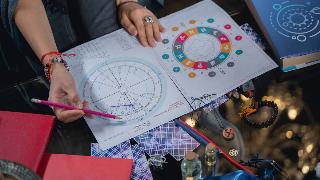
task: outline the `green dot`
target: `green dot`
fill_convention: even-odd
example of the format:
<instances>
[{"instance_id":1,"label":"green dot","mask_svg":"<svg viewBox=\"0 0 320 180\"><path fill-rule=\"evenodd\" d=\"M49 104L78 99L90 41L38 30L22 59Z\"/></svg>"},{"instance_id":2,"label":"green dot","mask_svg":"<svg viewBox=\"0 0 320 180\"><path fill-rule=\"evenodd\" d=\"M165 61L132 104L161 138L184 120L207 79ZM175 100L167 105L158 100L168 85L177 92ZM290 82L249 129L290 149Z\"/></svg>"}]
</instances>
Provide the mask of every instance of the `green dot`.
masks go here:
<instances>
[{"instance_id":1,"label":"green dot","mask_svg":"<svg viewBox=\"0 0 320 180\"><path fill-rule=\"evenodd\" d=\"M167 54L163 54L162 57L164 59L168 59L169 57L169 55Z\"/></svg>"},{"instance_id":2,"label":"green dot","mask_svg":"<svg viewBox=\"0 0 320 180\"><path fill-rule=\"evenodd\" d=\"M179 72L180 71L180 67L174 67L173 70L175 72Z\"/></svg>"},{"instance_id":3,"label":"green dot","mask_svg":"<svg viewBox=\"0 0 320 180\"><path fill-rule=\"evenodd\" d=\"M211 18L206 21L209 23L213 23L215 21L213 20L215 19Z\"/></svg>"}]
</instances>

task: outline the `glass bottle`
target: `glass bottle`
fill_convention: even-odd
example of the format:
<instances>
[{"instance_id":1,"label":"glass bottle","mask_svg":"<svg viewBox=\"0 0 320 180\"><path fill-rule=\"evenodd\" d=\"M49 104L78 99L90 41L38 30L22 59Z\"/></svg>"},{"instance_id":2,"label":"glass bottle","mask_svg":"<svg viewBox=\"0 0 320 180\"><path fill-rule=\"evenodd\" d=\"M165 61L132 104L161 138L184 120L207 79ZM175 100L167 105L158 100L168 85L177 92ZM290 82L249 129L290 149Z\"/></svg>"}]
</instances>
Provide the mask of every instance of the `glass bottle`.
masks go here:
<instances>
[{"instance_id":1,"label":"glass bottle","mask_svg":"<svg viewBox=\"0 0 320 180\"><path fill-rule=\"evenodd\" d=\"M196 180L201 179L201 170L202 172L201 166L201 162L197 154L191 151L188 151L185 157L181 163L182 180Z\"/></svg>"},{"instance_id":2,"label":"glass bottle","mask_svg":"<svg viewBox=\"0 0 320 180\"><path fill-rule=\"evenodd\" d=\"M215 146L211 143L208 143L205 150L205 157L204 168L204 173L206 177L208 177L215 176L216 172L217 154L218 151Z\"/></svg>"}]
</instances>

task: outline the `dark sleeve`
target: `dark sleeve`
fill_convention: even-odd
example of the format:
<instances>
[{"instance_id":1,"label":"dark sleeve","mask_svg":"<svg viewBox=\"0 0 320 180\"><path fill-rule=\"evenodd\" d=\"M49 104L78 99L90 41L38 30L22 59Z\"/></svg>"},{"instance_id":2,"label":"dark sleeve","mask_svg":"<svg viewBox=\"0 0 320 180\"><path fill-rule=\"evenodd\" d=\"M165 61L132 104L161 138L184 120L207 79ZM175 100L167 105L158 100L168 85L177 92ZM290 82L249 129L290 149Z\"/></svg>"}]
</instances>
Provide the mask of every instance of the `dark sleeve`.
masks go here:
<instances>
[{"instance_id":1,"label":"dark sleeve","mask_svg":"<svg viewBox=\"0 0 320 180\"><path fill-rule=\"evenodd\" d=\"M17 32L17 28L14 22L13 16L18 2L20 0L0 0L0 13L2 24L4 28L13 39L16 39Z\"/></svg>"}]
</instances>

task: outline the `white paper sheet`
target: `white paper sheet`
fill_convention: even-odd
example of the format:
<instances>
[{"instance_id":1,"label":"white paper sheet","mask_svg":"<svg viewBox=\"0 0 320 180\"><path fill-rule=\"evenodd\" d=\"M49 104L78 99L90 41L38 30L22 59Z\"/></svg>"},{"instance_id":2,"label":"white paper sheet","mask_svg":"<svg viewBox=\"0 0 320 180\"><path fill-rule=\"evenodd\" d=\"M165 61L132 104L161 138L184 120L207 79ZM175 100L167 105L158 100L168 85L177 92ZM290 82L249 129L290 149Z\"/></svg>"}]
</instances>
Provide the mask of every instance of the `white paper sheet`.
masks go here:
<instances>
[{"instance_id":1,"label":"white paper sheet","mask_svg":"<svg viewBox=\"0 0 320 180\"><path fill-rule=\"evenodd\" d=\"M161 23L166 27L167 31L161 35L165 43L161 44L155 49L159 55L159 57L163 57L161 62L170 76L178 86L194 109L204 105L238 87L248 81L278 66L249 38L224 10L209 0L206 0L167 17L161 19Z\"/></svg>"},{"instance_id":2,"label":"white paper sheet","mask_svg":"<svg viewBox=\"0 0 320 180\"><path fill-rule=\"evenodd\" d=\"M68 51L67 53L77 53L76 57L66 59L71 68L71 72L75 78L82 99L89 101L91 109L117 115L121 117L127 123L119 123L99 117L86 120L102 149L106 149L138 135L189 112L214 100L251 79L276 67L276 64L245 35L238 26L226 13L211 1L208 0L161 19L162 23L168 31L162 35L163 43L159 43L155 49L142 47L135 38L130 36L122 29L79 46Z\"/></svg>"}]
</instances>

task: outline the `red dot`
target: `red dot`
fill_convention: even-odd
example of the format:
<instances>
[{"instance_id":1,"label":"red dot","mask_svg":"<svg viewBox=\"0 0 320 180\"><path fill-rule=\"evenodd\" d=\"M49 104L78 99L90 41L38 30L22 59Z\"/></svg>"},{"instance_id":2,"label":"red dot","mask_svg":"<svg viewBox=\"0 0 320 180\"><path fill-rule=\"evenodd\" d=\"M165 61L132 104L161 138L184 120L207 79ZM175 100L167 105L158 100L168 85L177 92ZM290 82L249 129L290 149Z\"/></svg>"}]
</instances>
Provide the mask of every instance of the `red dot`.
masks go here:
<instances>
[{"instance_id":1,"label":"red dot","mask_svg":"<svg viewBox=\"0 0 320 180\"><path fill-rule=\"evenodd\" d=\"M235 39L238 41L242 40L242 36L238 35L240 36L236 36Z\"/></svg>"},{"instance_id":2,"label":"red dot","mask_svg":"<svg viewBox=\"0 0 320 180\"><path fill-rule=\"evenodd\" d=\"M228 24L223 27L226 29L231 29L231 25Z\"/></svg>"}]
</instances>

